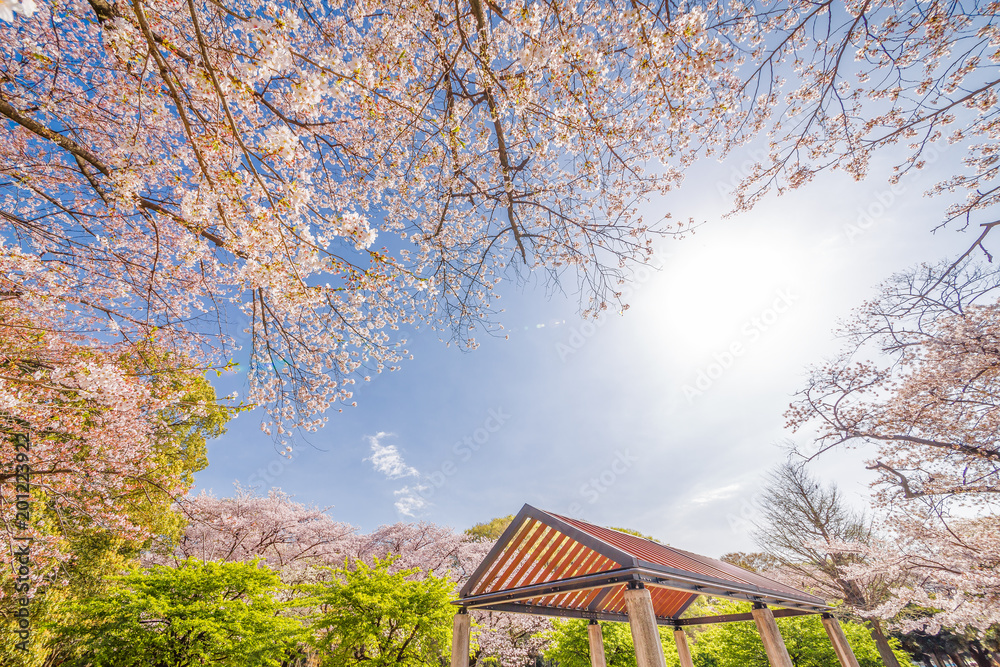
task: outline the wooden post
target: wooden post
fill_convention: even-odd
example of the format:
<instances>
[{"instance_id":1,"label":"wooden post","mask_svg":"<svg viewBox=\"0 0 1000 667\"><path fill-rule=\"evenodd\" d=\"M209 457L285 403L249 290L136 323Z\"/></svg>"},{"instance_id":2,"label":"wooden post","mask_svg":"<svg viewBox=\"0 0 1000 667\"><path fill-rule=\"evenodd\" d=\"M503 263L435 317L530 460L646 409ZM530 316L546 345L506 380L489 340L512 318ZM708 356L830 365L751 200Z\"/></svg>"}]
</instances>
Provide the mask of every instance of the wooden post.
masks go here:
<instances>
[{"instance_id":1,"label":"wooden post","mask_svg":"<svg viewBox=\"0 0 1000 667\"><path fill-rule=\"evenodd\" d=\"M453 632L451 654L451 667L469 667L470 645L470 637L471 617L464 608L455 615L453 625Z\"/></svg>"},{"instance_id":2,"label":"wooden post","mask_svg":"<svg viewBox=\"0 0 1000 667\"><path fill-rule=\"evenodd\" d=\"M675 627L674 634L675 642L680 660L680 667L694 667L686 636L684 632L680 627Z\"/></svg>"},{"instance_id":3,"label":"wooden post","mask_svg":"<svg viewBox=\"0 0 1000 667\"><path fill-rule=\"evenodd\" d=\"M833 645L835 652L842 667L859 667L859 664L837 619L829 613L822 613L822 622Z\"/></svg>"},{"instance_id":4,"label":"wooden post","mask_svg":"<svg viewBox=\"0 0 1000 667\"><path fill-rule=\"evenodd\" d=\"M899 661L896 658L881 628L881 625L878 619L869 619L868 624L870 628L871 634L876 643L876 646L885 667L900 667Z\"/></svg>"},{"instance_id":5,"label":"wooden post","mask_svg":"<svg viewBox=\"0 0 1000 667\"><path fill-rule=\"evenodd\" d=\"M649 591L643 587L627 589L624 594L631 633L633 638L637 660L637 667L666 667L665 659L651 598Z\"/></svg>"},{"instance_id":6,"label":"wooden post","mask_svg":"<svg viewBox=\"0 0 1000 667\"><path fill-rule=\"evenodd\" d=\"M754 608L751 612L764 644L765 650L771 667L794 667L783 641L771 610L761 603L755 603Z\"/></svg>"},{"instance_id":7,"label":"wooden post","mask_svg":"<svg viewBox=\"0 0 1000 667\"><path fill-rule=\"evenodd\" d=\"M591 667L606 667L606 659L604 647L602 631L600 626L595 620L591 620L588 625L588 632Z\"/></svg>"}]
</instances>

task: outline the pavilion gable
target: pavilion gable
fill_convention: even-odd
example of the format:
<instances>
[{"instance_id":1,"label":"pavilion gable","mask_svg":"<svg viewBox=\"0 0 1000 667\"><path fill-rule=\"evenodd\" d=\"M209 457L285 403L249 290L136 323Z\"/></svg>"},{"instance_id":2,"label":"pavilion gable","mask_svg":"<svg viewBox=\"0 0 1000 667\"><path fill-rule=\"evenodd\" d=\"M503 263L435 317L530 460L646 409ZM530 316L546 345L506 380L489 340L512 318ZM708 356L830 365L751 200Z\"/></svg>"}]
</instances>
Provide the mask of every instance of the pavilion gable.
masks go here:
<instances>
[{"instance_id":1,"label":"pavilion gable","mask_svg":"<svg viewBox=\"0 0 1000 667\"><path fill-rule=\"evenodd\" d=\"M670 547L637 536L544 511L525 505L462 589L456 604L469 608L620 621L627 618L626 590L638 587L648 587L656 621L662 624L679 623L682 613L698 595L715 595L812 611L827 609L824 601L767 578L720 561Z\"/></svg>"},{"instance_id":2,"label":"pavilion gable","mask_svg":"<svg viewBox=\"0 0 1000 667\"><path fill-rule=\"evenodd\" d=\"M581 530L558 516L539 511L526 505L514 519L483 562L470 578L460 593L461 597L473 596L538 585L554 581L602 573L634 565L636 560L633 556Z\"/></svg>"},{"instance_id":3,"label":"pavilion gable","mask_svg":"<svg viewBox=\"0 0 1000 667\"><path fill-rule=\"evenodd\" d=\"M756 625L771 667L794 667L775 621L777 617L819 613L842 667L859 667L837 620L822 599L722 561L681 550L623 532L524 506L459 593L452 637L451 667L470 667L471 609L588 618L591 667L607 667L599 619L629 622L638 667L667 667L658 626L672 625L681 667L694 667L683 626L748 621ZM685 609L701 594L752 602L752 611L708 617L682 618ZM774 611L768 605L785 607Z\"/></svg>"}]
</instances>

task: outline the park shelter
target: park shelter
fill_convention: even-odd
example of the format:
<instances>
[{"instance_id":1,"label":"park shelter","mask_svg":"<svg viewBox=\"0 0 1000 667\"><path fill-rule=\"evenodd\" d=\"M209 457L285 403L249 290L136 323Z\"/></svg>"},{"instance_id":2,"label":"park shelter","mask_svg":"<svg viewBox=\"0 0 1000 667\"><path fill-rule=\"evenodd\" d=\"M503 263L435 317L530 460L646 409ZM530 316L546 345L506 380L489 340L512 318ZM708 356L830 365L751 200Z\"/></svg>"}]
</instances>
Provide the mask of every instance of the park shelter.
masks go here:
<instances>
[{"instance_id":1,"label":"park shelter","mask_svg":"<svg viewBox=\"0 0 1000 667\"><path fill-rule=\"evenodd\" d=\"M469 655L470 609L476 609L590 619L589 635L592 667L606 667L599 620L629 622L639 667L666 667L657 625L673 626L682 667L693 667L683 627L689 625L755 620L772 667L793 667L774 619L778 617L820 613L842 667L859 667L839 625L822 599L727 563L681 550L623 532L594 525L524 505L460 592L454 630L451 667L467 667ZM753 602L751 613L695 618L680 617L699 594Z\"/></svg>"}]
</instances>

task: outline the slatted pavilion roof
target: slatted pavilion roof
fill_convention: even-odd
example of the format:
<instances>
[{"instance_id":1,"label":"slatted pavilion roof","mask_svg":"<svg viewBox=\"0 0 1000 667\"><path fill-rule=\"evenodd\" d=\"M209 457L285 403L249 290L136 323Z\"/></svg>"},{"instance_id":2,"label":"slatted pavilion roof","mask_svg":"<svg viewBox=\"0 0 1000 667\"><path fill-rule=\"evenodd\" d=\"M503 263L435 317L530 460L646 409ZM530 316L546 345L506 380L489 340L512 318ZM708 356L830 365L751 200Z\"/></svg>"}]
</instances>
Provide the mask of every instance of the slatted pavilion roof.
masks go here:
<instances>
[{"instance_id":1,"label":"slatted pavilion roof","mask_svg":"<svg viewBox=\"0 0 1000 667\"><path fill-rule=\"evenodd\" d=\"M681 550L635 536L544 511L525 505L463 588L455 604L471 608L606 620L627 621L624 596L625 589L643 584L650 592L658 624L673 624L699 594L725 597L789 608L788 614L824 612L829 608L823 600L760 575L720 561Z\"/></svg>"}]
</instances>

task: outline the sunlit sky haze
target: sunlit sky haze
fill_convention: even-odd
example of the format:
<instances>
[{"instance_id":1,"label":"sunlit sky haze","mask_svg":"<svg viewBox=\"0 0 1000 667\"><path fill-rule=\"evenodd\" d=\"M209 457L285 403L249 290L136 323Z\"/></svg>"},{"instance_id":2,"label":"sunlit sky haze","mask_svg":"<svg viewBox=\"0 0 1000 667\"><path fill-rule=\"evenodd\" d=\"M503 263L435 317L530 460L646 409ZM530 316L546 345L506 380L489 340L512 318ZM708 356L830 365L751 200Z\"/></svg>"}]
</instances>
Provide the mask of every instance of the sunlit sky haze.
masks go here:
<instances>
[{"instance_id":1,"label":"sunlit sky haze","mask_svg":"<svg viewBox=\"0 0 1000 667\"><path fill-rule=\"evenodd\" d=\"M785 456L781 444L797 436L785 430L783 414L810 364L820 363L840 348L832 330L893 273L920 262L934 262L966 250L975 231L931 230L942 220L946 201L922 196L958 156L943 151L934 165L889 187L889 162L876 162L869 180L857 184L841 173L828 173L783 197L768 196L754 211L726 218L728 186L748 155L736 155L724 164L705 161L692 168L681 190L646 205L648 218L666 213L705 222L684 239L659 241L653 270L641 270L628 288L629 311L589 321L579 319L576 294L548 296L538 280L502 288L503 322L510 339L484 337L474 353L445 347L431 329L413 333L408 347L416 359L356 390L357 408L331 413L328 427L297 442L292 461L280 457L271 439L259 431L260 414L242 414L209 449L210 466L196 476L197 488L227 496L235 483L264 490L275 485L303 502L330 507L330 515L366 530L401 520L425 520L460 528L517 511L524 502L601 524L632 527L674 545L710 555L753 548L748 532L763 474ZM819 459L812 471L841 485L849 497L861 505L870 477L858 452L838 452ZM220 393L243 389L239 375L220 380Z\"/></svg>"}]
</instances>

